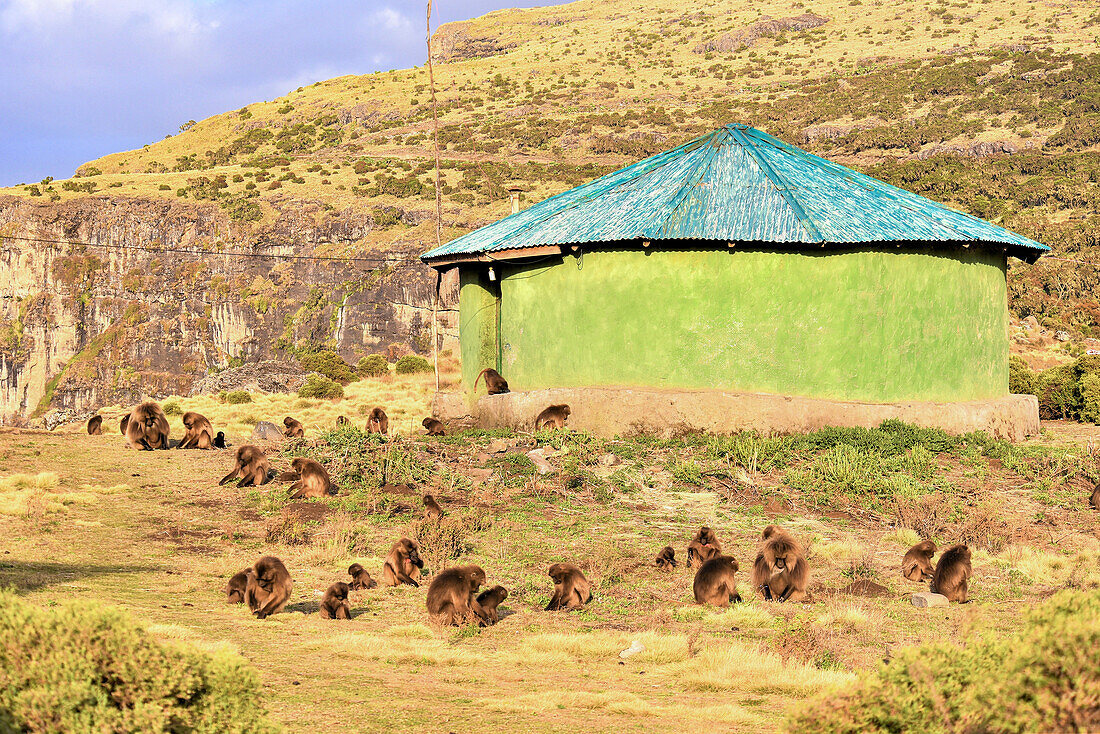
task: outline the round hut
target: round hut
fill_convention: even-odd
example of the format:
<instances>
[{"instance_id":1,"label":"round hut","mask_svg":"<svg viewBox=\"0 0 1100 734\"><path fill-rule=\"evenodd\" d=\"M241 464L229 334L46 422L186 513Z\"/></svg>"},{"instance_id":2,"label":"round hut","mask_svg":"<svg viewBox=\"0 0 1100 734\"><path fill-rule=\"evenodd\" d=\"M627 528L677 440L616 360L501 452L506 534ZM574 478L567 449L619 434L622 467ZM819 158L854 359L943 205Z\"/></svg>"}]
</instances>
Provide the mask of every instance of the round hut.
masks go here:
<instances>
[{"instance_id":1,"label":"round hut","mask_svg":"<svg viewBox=\"0 0 1100 734\"><path fill-rule=\"evenodd\" d=\"M873 425L890 416L958 431L981 429L1016 439L1039 428L1034 398L1008 395L1007 256L1033 261L1049 249L1038 242L810 154L745 125L731 125L550 198L425 253L421 260L442 271L458 267L461 358L467 408L441 398L436 407L444 414L465 409L486 426L526 426L546 403L566 402L572 407L571 425L602 433L689 428L723 432L749 428L772 431L811 429L821 425ZM488 366L506 376L514 393L473 401L474 378Z\"/></svg>"}]
</instances>

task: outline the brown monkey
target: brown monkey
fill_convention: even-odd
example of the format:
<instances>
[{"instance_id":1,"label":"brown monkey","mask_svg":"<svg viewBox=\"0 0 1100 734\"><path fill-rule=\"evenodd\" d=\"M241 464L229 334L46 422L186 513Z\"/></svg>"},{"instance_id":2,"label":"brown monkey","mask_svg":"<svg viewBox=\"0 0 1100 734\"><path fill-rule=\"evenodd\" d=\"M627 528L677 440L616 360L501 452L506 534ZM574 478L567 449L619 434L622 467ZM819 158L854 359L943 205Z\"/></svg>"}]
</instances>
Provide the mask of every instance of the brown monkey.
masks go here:
<instances>
[{"instance_id":1,"label":"brown monkey","mask_svg":"<svg viewBox=\"0 0 1100 734\"><path fill-rule=\"evenodd\" d=\"M403 583L419 587L418 579L420 578L423 562L419 555L419 548L415 541L407 538L403 538L392 546L390 551L385 560L382 575L384 584L392 587Z\"/></svg>"},{"instance_id":2,"label":"brown monkey","mask_svg":"<svg viewBox=\"0 0 1100 734\"><path fill-rule=\"evenodd\" d=\"M443 510L431 494L425 494L423 498L423 503L425 507L425 516L430 519L440 519L443 515Z\"/></svg>"},{"instance_id":3,"label":"brown monkey","mask_svg":"<svg viewBox=\"0 0 1100 734\"><path fill-rule=\"evenodd\" d=\"M510 392L508 384L505 378L493 368L486 368L479 373L475 380L473 387L475 391L479 379L484 375L488 395L493 395L506 393Z\"/></svg>"},{"instance_id":4,"label":"brown monkey","mask_svg":"<svg viewBox=\"0 0 1100 734\"><path fill-rule=\"evenodd\" d=\"M336 582L329 587L321 600L319 612L322 619L350 619L350 607L348 603L348 595L351 587L346 582Z\"/></svg>"},{"instance_id":5,"label":"brown monkey","mask_svg":"<svg viewBox=\"0 0 1100 734\"><path fill-rule=\"evenodd\" d=\"M793 537L777 526L769 525L762 534L762 543L752 569L752 585L760 590L764 599L770 601L803 601L807 596L805 592L809 577L808 566L801 547Z\"/></svg>"},{"instance_id":6,"label":"brown monkey","mask_svg":"<svg viewBox=\"0 0 1100 734\"><path fill-rule=\"evenodd\" d=\"M432 436L445 436L444 424L440 421L434 418L429 417L422 420L422 424L425 429L427 429L427 435Z\"/></svg>"},{"instance_id":7,"label":"brown monkey","mask_svg":"<svg viewBox=\"0 0 1100 734\"><path fill-rule=\"evenodd\" d=\"M916 544L906 552L903 558L902 567L903 576L912 581L918 582L930 580L933 575L933 567L931 560L937 549L936 544L928 539Z\"/></svg>"},{"instance_id":8,"label":"brown monkey","mask_svg":"<svg viewBox=\"0 0 1100 734\"><path fill-rule=\"evenodd\" d=\"M288 489L291 499L313 498L337 494L337 487L332 482L323 465L313 459L298 457L291 462L292 469L296 472L299 477Z\"/></svg>"},{"instance_id":9,"label":"brown monkey","mask_svg":"<svg viewBox=\"0 0 1100 734\"><path fill-rule=\"evenodd\" d=\"M718 606L725 607L732 603L740 603L742 599L736 589L735 574L740 569L735 559L730 556L719 555L711 558L701 565L695 576L693 584L693 592L696 603L701 605L712 604Z\"/></svg>"},{"instance_id":10,"label":"brown monkey","mask_svg":"<svg viewBox=\"0 0 1100 734\"><path fill-rule=\"evenodd\" d=\"M551 405L539 413L535 420L535 430L550 429L561 429L565 427L565 423L571 412L568 405L561 404L559 405Z\"/></svg>"},{"instance_id":11,"label":"brown monkey","mask_svg":"<svg viewBox=\"0 0 1100 734\"><path fill-rule=\"evenodd\" d=\"M473 610L481 620L480 625L485 626L496 624L499 620L498 606L508 597L508 591L502 586L498 585L480 593L471 605Z\"/></svg>"},{"instance_id":12,"label":"brown monkey","mask_svg":"<svg viewBox=\"0 0 1100 734\"><path fill-rule=\"evenodd\" d=\"M364 590L377 587L377 583L363 567L361 564L355 563L349 567L348 572L352 579L350 586L351 590Z\"/></svg>"},{"instance_id":13,"label":"brown monkey","mask_svg":"<svg viewBox=\"0 0 1100 734\"><path fill-rule=\"evenodd\" d=\"M340 415L336 421L336 427L341 428L350 424L350 420L344 415Z\"/></svg>"},{"instance_id":14,"label":"brown monkey","mask_svg":"<svg viewBox=\"0 0 1100 734\"><path fill-rule=\"evenodd\" d=\"M971 553L966 545L959 544L947 549L941 556L935 569L930 585L930 591L941 594L951 601L962 603L968 602L968 579L972 574Z\"/></svg>"},{"instance_id":15,"label":"brown monkey","mask_svg":"<svg viewBox=\"0 0 1100 734\"><path fill-rule=\"evenodd\" d=\"M182 418L186 431L177 448L182 449L192 448L209 449L214 447L214 434L211 423L207 418L196 412L190 411L184 413Z\"/></svg>"},{"instance_id":16,"label":"brown monkey","mask_svg":"<svg viewBox=\"0 0 1100 734\"><path fill-rule=\"evenodd\" d=\"M387 435L388 433L389 422L388 417L381 407L375 407L371 412L367 424L367 432Z\"/></svg>"},{"instance_id":17,"label":"brown monkey","mask_svg":"<svg viewBox=\"0 0 1100 734\"><path fill-rule=\"evenodd\" d=\"M127 414L122 416L120 420L120 433L125 436L129 420L129 414Z\"/></svg>"},{"instance_id":18,"label":"brown monkey","mask_svg":"<svg viewBox=\"0 0 1100 734\"><path fill-rule=\"evenodd\" d=\"M678 563L675 558L675 550L670 546L665 546L658 554L656 557L656 567L668 570L676 567Z\"/></svg>"},{"instance_id":19,"label":"brown monkey","mask_svg":"<svg viewBox=\"0 0 1100 734\"><path fill-rule=\"evenodd\" d=\"M263 556L255 563L249 576L246 591L246 601L251 611L261 620L282 609L289 599L292 589L291 577L284 564L278 558L271 556Z\"/></svg>"},{"instance_id":20,"label":"brown monkey","mask_svg":"<svg viewBox=\"0 0 1100 734\"><path fill-rule=\"evenodd\" d=\"M249 445L243 445L236 450L234 470L220 480L219 485L224 485L233 479L240 478L239 486L243 487L250 486L257 486L266 484L269 480L270 463L262 450L255 446Z\"/></svg>"},{"instance_id":21,"label":"brown monkey","mask_svg":"<svg viewBox=\"0 0 1100 734\"><path fill-rule=\"evenodd\" d=\"M219 430L216 435L213 442L215 447L221 449L226 448L225 433Z\"/></svg>"},{"instance_id":22,"label":"brown monkey","mask_svg":"<svg viewBox=\"0 0 1100 734\"><path fill-rule=\"evenodd\" d=\"M159 405L151 400L134 407L127 422L125 432L128 446L135 449L141 450L168 449L169 425L167 419Z\"/></svg>"},{"instance_id":23,"label":"brown monkey","mask_svg":"<svg viewBox=\"0 0 1100 734\"><path fill-rule=\"evenodd\" d=\"M245 602L245 599L249 576L252 572L252 568L245 568L230 578L225 589L227 597L227 604L240 604Z\"/></svg>"},{"instance_id":24,"label":"brown monkey","mask_svg":"<svg viewBox=\"0 0 1100 734\"><path fill-rule=\"evenodd\" d=\"M87 431L89 435L102 435L102 424L103 420L101 415L94 415L89 420L87 424Z\"/></svg>"},{"instance_id":25,"label":"brown monkey","mask_svg":"<svg viewBox=\"0 0 1100 734\"><path fill-rule=\"evenodd\" d=\"M702 526L689 544L687 550L688 564L689 568L698 569L705 562L711 558L721 554L721 545L715 533L707 526Z\"/></svg>"},{"instance_id":26,"label":"brown monkey","mask_svg":"<svg viewBox=\"0 0 1100 734\"><path fill-rule=\"evenodd\" d=\"M1100 484L1099 482L1093 490L1089 500L1089 503L1093 509L1097 509L1100 510Z\"/></svg>"},{"instance_id":27,"label":"brown monkey","mask_svg":"<svg viewBox=\"0 0 1100 734\"><path fill-rule=\"evenodd\" d=\"M292 417L288 416L285 417L283 422L285 427L284 435L289 438L304 438L304 427L302 423Z\"/></svg>"},{"instance_id":28,"label":"brown monkey","mask_svg":"<svg viewBox=\"0 0 1100 734\"><path fill-rule=\"evenodd\" d=\"M473 607L476 603L475 596L479 588L487 581L484 571L478 566L471 565L450 568L436 575L430 584L427 593L426 604L429 614L446 625L460 624L477 616Z\"/></svg>"},{"instance_id":29,"label":"brown monkey","mask_svg":"<svg viewBox=\"0 0 1100 734\"><path fill-rule=\"evenodd\" d=\"M552 597L546 608L547 611L564 609L569 610L580 608L591 600L591 586L581 570L577 566L567 563L556 563L549 568L548 575L554 580L555 586Z\"/></svg>"}]
</instances>

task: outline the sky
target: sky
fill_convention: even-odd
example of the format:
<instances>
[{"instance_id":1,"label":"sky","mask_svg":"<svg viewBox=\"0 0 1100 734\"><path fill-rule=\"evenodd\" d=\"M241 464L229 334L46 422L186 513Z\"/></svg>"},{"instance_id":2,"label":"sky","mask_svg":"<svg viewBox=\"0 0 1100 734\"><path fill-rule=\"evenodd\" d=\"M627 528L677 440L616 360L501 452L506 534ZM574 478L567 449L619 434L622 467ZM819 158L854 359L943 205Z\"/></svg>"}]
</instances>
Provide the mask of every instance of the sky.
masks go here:
<instances>
[{"instance_id":1,"label":"sky","mask_svg":"<svg viewBox=\"0 0 1100 734\"><path fill-rule=\"evenodd\" d=\"M417 66L425 62L425 2L403 0L0 0L0 186L36 182L47 176L66 179L83 163L109 153L137 148L178 132L181 124L284 95L298 87L337 76ZM496 9L556 4L551 0L434 0L432 28L449 21L473 18Z\"/></svg>"}]
</instances>

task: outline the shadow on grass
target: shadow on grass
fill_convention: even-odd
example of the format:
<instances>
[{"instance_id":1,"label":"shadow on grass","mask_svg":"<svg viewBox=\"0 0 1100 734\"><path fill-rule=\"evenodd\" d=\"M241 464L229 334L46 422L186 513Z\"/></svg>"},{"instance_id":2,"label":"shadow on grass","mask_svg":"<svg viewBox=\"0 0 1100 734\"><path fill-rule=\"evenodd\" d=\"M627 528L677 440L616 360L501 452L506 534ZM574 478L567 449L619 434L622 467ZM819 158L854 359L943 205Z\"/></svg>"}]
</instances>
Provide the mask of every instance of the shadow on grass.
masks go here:
<instances>
[{"instance_id":1,"label":"shadow on grass","mask_svg":"<svg viewBox=\"0 0 1100 734\"><path fill-rule=\"evenodd\" d=\"M112 565L99 565L0 560L0 587L11 587L18 591L34 591L50 585L65 583L93 577L120 574L136 574L163 573L164 569L160 567L116 564Z\"/></svg>"}]
</instances>

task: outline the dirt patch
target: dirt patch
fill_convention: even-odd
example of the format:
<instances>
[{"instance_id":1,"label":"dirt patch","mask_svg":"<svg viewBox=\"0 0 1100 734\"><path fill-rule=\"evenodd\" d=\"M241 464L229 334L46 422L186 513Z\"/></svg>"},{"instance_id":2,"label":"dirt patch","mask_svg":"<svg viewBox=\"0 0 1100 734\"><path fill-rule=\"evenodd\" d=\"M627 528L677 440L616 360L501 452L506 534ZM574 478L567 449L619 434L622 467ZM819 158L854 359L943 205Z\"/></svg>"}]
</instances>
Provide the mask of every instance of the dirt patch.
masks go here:
<instances>
[{"instance_id":1,"label":"dirt patch","mask_svg":"<svg viewBox=\"0 0 1100 734\"><path fill-rule=\"evenodd\" d=\"M886 587L869 580L863 579L854 582L838 590L837 593L842 594L872 598L880 597L891 596L891 592Z\"/></svg>"},{"instance_id":2,"label":"dirt patch","mask_svg":"<svg viewBox=\"0 0 1100 734\"><path fill-rule=\"evenodd\" d=\"M283 513L284 517L293 517L301 522L323 522L332 512L331 508L327 505L323 503L313 502L293 502L286 505L283 509Z\"/></svg>"}]
</instances>

